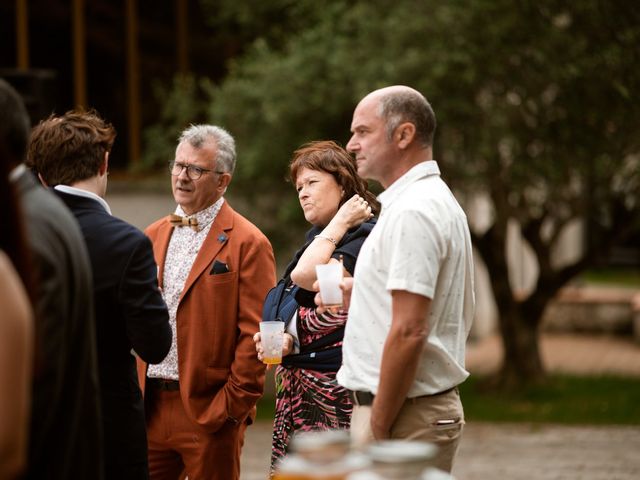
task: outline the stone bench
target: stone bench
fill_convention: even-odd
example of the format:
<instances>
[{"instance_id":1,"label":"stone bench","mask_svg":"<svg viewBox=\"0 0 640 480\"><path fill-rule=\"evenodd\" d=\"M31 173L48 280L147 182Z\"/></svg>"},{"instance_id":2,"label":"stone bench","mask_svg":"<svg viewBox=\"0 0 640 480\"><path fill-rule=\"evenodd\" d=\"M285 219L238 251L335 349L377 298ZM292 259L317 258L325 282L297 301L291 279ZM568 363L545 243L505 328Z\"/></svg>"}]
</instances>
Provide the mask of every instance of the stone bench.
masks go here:
<instances>
[{"instance_id":1,"label":"stone bench","mask_svg":"<svg viewBox=\"0 0 640 480\"><path fill-rule=\"evenodd\" d=\"M566 331L622 334L633 334L640 342L640 290L627 288L584 286L570 286L562 289L546 309L543 317L542 328L547 331Z\"/></svg>"}]
</instances>

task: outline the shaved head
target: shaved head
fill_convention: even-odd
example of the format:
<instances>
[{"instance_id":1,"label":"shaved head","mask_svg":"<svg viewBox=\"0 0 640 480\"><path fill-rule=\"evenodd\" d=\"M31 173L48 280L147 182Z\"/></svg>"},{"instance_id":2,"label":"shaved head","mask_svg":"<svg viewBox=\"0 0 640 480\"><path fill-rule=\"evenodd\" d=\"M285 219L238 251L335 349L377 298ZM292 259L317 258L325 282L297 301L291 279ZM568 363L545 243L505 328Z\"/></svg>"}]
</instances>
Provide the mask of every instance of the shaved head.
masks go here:
<instances>
[{"instance_id":1,"label":"shaved head","mask_svg":"<svg viewBox=\"0 0 640 480\"><path fill-rule=\"evenodd\" d=\"M432 147L436 126L436 119L432 107L423 95L413 88L402 85L395 85L376 90L364 97L360 103L376 102L378 106L378 115L384 120L388 138L392 139L393 133L400 124L408 121L416 126L416 138L424 147Z\"/></svg>"}]
</instances>

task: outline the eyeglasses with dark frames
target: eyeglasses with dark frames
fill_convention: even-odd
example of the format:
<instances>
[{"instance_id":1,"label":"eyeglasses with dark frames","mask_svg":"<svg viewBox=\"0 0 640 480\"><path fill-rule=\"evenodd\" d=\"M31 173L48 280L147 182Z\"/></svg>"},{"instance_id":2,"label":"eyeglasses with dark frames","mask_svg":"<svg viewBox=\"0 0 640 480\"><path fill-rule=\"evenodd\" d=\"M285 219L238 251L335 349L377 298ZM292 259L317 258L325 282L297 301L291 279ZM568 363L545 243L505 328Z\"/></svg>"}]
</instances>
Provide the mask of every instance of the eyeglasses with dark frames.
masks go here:
<instances>
[{"instance_id":1,"label":"eyeglasses with dark frames","mask_svg":"<svg viewBox=\"0 0 640 480\"><path fill-rule=\"evenodd\" d=\"M227 173L222 171L216 171L199 167L195 165L181 163L173 161L169 162L170 172L172 176L178 176L186 169L187 176L192 180L197 180L205 173L213 172L217 174L222 174Z\"/></svg>"}]
</instances>

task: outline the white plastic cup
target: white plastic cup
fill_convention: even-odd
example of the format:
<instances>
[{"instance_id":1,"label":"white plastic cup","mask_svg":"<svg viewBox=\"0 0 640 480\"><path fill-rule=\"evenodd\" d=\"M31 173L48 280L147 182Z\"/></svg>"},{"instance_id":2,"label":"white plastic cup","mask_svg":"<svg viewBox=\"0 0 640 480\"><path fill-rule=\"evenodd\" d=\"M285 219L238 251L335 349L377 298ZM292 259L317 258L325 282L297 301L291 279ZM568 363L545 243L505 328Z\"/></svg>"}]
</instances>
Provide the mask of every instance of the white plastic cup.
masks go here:
<instances>
[{"instance_id":1,"label":"white plastic cup","mask_svg":"<svg viewBox=\"0 0 640 480\"><path fill-rule=\"evenodd\" d=\"M340 287L340 284L343 278L343 267L341 263L332 263L317 265L315 266L320 289L320 294L323 304L328 307L337 307L342 306L343 300L343 293Z\"/></svg>"},{"instance_id":2,"label":"white plastic cup","mask_svg":"<svg viewBox=\"0 0 640 480\"><path fill-rule=\"evenodd\" d=\"M271 365L276 364L280 364L282 361L284 322L280 321L262 321L260 324L261 340L263 351L263 363Z\"/></svg>"}]
</instances>

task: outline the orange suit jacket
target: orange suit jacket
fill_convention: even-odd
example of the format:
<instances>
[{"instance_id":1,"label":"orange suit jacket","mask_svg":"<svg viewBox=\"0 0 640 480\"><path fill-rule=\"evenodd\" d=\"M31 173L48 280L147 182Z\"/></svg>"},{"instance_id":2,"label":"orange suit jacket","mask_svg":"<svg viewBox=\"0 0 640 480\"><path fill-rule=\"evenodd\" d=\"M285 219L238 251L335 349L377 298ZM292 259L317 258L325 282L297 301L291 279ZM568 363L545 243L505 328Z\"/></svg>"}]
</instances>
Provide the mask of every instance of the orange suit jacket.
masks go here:
<instances>
[{"instance_id":1,"label":"orange suit jacket","mask_svg":"<svg viewBox=\"0 0 640 480\"><path fill-rule=\"evenodd\" d=\"M275 285L275 261L271 244L259 229L231 208L225 201L200 249L189 274L179 301L176 318L179 379L181 398L187 414L207 431L213 433L223 426L226 421L251 423L255 417L255 404L263 393L265 366L257 358L253 336L259 329L264 298L269 289ZM146 231L153 244L154 256L159 268L158 277L162 288L165 259L173 228L166 217L150 225ZM228 273L211 274L215 259L228 265ZM140 384L143 391L147 364L139 361Z\"/></svg>"}]
</instances>

